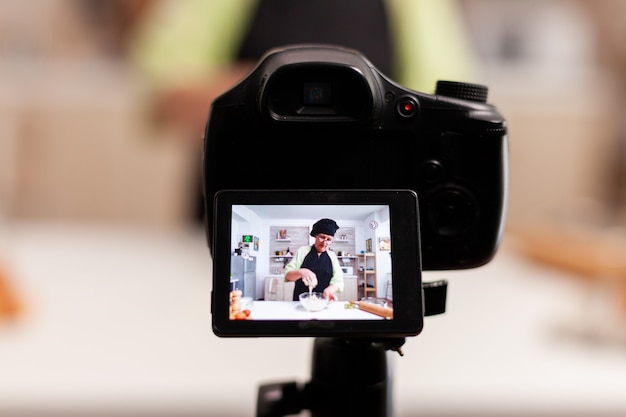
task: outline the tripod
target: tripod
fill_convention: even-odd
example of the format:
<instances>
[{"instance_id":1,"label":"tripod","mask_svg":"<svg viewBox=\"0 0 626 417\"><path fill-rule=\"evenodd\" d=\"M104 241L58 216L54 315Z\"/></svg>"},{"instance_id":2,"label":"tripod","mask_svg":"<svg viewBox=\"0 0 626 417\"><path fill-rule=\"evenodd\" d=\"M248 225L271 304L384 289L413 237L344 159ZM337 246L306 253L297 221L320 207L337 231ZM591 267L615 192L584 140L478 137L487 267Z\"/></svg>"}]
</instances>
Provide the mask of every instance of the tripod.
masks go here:
<instances>
[{"instance_id":1,"label":"tripod","mask_svg":"<svg viewBox=\"0 0 626 417\"><path fill-rule=\"evenodd\" d=\"M294 382L265 384L259 387L257 402L257 417L275 417L296 414L305 409L311 410L311 417L337 417L356 416L391 417L391 400L392 388L391 369L389 365L389 350L397 351L401 354L400 348L404 343L404 339L364 340L327 337L314 339L311 380L302 386Z\"/></svg>"},{"instance_id":2,"label":"tripod","mask_svg":"<svg viewBox=\"0 0 626 417\"><path fill-rule=\"evenodd\" d=\"M265 384L259 387L257 401L257 417L279 417L297 414L304 410L310 410L312 417L348 417L353 416L392 417L392 370L389 365L389 351L395 351L402 355L401 346L405 343L405 338L371 339L365 338L361 339L334 337L319 337L314 340L311 378L309 382L300 385L295 382L289 382ZM430 283L423 283L425 307L424 316L445 313L447 282L442 280Z\"/></svg>"}]
</instances>

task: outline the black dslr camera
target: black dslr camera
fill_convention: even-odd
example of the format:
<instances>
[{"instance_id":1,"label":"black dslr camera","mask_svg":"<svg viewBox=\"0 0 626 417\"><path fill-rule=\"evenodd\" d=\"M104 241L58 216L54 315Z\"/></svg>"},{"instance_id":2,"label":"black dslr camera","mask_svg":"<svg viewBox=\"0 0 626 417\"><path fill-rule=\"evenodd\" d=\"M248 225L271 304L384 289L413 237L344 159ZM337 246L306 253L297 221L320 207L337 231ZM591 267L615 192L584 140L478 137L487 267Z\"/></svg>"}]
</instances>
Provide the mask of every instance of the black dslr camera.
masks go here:
<instances>
[{"instance_id":1,"label":"black dslr camera","mask_svg":"<svg viewBox=\"0 0 626 417\"><path fill-rule=\"evenodd\" d=\"M496 253L504 226L508 182L508 146L506 122L495 107L487 103L487 86L445 81L438 81L434 95L410 90L391 81L357 51L327 45L297 45L269 51L250 74L238 85L214 101L205 134L204 155L204 190L206 201L206 225L210 246L213 238L214 195L220 190L343 189L413 189L419 198L422 269L427 270L463 269L477 267L489 262Z\"/></svg>"},{"instance_id":2,"label":"black dslr camera","mask_svg":"<svg viewBox=\"0 0 626 417\"><path fill-rule=\"evenodd\" d=\"M355 50L327 45L295 45L269 51L245 79L213 102L205 134L203 172L207 235L213 261L213 285L212 302L213 331L219 336L315 336L311 381L303 385L292 382L262 385L258 392L257 417L292 415L307 408L312 416L391 415L391 395L386 350L400 350L405 337L420 334L434 294L439 283L422 284L421 271L478 267L493 259L503 230L507 195L508 147L506 121L487 100L487 88L481 85L439 81L434 96L410 90L391 81ZM340 298L315 311L291 299L271 300L271 285L286 285L285 272L269 279L268 259L290 261L292 248L274 253L267 248L272 244L292 245L288 230L306 229L315 220L327 217L337 219L341 226L350 226L350 232L334 236L333 246L338 258L359 263L351 293L364 298ZM245 272L240 281L232 276L242 256L238 242L259 250L253 260L259 266L248 284ZM392 294L374 285L374 296L387 305L367 304L368 272L388 276ZM330 237L307 230L300 235L316 241ZM350 241L356 242L353 255L338 252ZM346 266L343 294L349 294L347 281L354 271ZM265 280L265 297L254 287ZM375 267L366 263L369 256L376 256ZM363 293L356 292L359 276ZM316 260L313 250L304 258ZM344 401L337 400L336 392L342 392ZM240 307L246 297L249 308Z\"/></svg>"}]
</instances>

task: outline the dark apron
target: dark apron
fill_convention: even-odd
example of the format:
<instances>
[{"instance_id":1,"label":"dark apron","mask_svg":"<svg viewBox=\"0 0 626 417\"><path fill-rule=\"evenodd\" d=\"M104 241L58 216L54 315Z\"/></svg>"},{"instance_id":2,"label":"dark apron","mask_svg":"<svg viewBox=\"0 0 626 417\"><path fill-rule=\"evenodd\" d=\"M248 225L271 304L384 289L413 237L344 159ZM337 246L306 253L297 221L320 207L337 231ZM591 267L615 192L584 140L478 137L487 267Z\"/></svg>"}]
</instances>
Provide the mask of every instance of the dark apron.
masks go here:
<instances>
[{"instance_id":1,"label":"dark apron","mask_svg":"<svg viewBox=\"0 0 626 417\"><path fill-rule=\"evenodd\" d=\"M393 78L393 51L389 19L384 0L259 0L255 11L239 48L238 58L242 60L256 61L269 49L290 44L305 43L323 43L340 45L360 51L383 73Z\"/></svg>"},{"instance_id":2,"label":"dark apron","mask_svg":"<svg viewBox=\"0 0 626 417\"><path fill-rule=\"evenodd\" d=\"M322 292L330 283L333 273L331 260L329 256L326 252L322 252L319 257L316 250L313 246L305 258L300 268L305 268L309 269L315 273L319 284L313 288L313 291ZM295 283L293 298L293 301L298 301L301 293L309 291L309 288L302 281L302 279L298 279Z\"/></svg>"}]
</instances>

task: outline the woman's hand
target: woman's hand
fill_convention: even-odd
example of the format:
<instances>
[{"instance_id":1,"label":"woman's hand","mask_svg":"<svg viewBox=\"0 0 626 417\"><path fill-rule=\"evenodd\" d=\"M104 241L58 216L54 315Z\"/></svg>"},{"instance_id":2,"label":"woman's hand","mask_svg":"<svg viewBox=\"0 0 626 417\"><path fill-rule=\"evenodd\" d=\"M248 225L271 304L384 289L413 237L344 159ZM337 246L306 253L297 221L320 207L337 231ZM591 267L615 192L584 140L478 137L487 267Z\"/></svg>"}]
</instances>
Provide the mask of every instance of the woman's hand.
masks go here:
<instances>
[{"instance_id":1,"label":"woman's hand","mask_svg":"<svg viewBox=\"0 0 626 417\"><path fill-rule=\"evenodd\" d=\"M324 289L323 294L324 298L328 298L331 302L333 301L337 301L338 299L336 295L337 290L338 292L338 287L332 284L330 285Z\"/></svg>"},{"instance_id":2,"label":"woman's hand","mask_svg":"<svg viewBox=\"0 0 626 417\"><path fill-rule=\"evenodd\" d=\"M300 271L301 278L303 283L310 288L314 288L318 283L318 281L315 273L309 269L305 268L302 268L298 271Z\"/></svg>"}]
</instances>

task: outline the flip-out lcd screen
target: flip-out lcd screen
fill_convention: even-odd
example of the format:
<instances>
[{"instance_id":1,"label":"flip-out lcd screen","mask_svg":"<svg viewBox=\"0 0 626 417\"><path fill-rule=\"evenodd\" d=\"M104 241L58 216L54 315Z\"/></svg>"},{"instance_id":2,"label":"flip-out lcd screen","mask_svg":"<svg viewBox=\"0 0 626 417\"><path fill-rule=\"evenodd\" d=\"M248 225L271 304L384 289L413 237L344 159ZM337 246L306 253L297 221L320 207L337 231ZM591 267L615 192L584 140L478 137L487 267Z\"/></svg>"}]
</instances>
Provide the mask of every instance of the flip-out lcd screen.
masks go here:
<instances>
[{"instance_id":1,"label":"flip-out lcd screen","mask_svg":"<svg viewBox=\"0 0 626 417\"><path fill-rule=\"evenodd\" d=\"M410 190L276 190L270 191L248 190L227 190L217 193L214 202L213 277L212 310L214 332L220 336L300 336L401 337L418 334L422 330L423 310L422 301L418 203L416 193Z\"/></svg>"}]
</instances>

